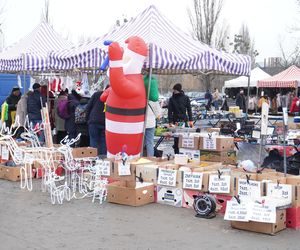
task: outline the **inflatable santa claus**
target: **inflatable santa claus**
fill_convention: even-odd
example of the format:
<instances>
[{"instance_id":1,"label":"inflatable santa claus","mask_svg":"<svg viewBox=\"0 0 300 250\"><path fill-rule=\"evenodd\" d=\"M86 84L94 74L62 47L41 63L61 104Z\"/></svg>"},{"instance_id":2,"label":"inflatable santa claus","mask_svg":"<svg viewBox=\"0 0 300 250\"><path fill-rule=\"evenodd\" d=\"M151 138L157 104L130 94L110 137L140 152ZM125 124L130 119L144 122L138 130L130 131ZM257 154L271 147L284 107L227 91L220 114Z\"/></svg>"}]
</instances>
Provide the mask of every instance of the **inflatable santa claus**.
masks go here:
<instances>
[{"instance_id":1,"label":"inflatable santa claus","mask_svg":"<svg viewBox=\"0 0 300 250\"><path fill-rule=\"evenodd\" d=\"M144 40L136 36L134 36L127 39L125 42L127 46L124 51L116 41L110 44L108 49L109 59L109 67L110 87L105 91L101 97L101 101L106 102L106 132L107 156L112 157L124 150L129 155L136 157L140 156L142 141L146 107L146 93L143 78L141 72L144 62L148 54L148 48Z\"/></svg>"}]
</instances>

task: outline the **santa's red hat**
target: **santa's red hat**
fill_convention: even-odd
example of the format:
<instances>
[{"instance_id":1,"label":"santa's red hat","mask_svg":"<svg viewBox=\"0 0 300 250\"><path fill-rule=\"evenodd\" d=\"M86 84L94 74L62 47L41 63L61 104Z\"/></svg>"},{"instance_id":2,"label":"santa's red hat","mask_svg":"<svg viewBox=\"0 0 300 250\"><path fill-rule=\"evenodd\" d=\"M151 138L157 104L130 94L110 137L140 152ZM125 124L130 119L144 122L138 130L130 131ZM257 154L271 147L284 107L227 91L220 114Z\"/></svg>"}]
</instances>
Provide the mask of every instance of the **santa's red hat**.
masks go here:
<instances>
[{"instance_id":1,"label":"santa's red hat","mask_svg":"<svg viewBox=\"0 0 300 250\"><path fill-rule=\"evenodd\" d=\"M128 43L127 48L135 53L136 53L143 56L147 57L148 53L148 47L144 40L141 38L137 36L131 36L133 37L129 37L125 42L127 45Z\"/></svg>"}]
</instances>

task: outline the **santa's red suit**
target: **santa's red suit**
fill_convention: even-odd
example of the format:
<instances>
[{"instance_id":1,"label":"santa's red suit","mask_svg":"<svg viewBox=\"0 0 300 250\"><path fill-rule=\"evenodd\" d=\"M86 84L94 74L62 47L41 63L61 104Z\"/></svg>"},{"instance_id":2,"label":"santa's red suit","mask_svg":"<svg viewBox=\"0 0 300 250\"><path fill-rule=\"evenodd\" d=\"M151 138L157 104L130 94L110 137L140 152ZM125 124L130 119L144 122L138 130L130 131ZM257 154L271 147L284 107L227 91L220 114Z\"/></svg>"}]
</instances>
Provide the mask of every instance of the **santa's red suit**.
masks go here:
<instances>
[{"instance_id":1,"label":"santa's red suit","mask_svg":"<svg viewBox=\"0 0 300 250\"><path fill-rule=\"evenodd\" d=\"M140 38L135 36L129 38L124 42L128 45L124 53L122 48L115 42L110 45L108 50L109 56L109 63L110 69L109 74L111 87L106 90L101 97L101 101L106 102L106 135L107 153L108 157L112 157L122 151L124 145L126 144L125 151L128 155L139 156L141 151L146 105L146 95L143 78L141 72L145 59L148 53L148 49L146 43Z\"/></svg>"}]
</instances>

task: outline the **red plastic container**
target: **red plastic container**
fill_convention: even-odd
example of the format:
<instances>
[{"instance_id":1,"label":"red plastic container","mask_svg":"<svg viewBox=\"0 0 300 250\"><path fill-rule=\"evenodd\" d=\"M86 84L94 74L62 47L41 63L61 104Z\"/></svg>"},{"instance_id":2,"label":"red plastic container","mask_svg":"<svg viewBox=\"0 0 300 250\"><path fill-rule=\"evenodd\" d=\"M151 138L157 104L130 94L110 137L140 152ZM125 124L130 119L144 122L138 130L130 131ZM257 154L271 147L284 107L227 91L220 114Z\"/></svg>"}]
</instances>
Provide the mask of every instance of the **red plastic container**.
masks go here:
<instances>
[{"instance_id":1,"label":"red plastic container","mask_svg":"<svg viewBox=\"0 0 300 250\"><path fill-rule=\"evenodd\" d=\"M286 225L288 228L299 229L300 229L300 207L297 207L293 208L288 208L286 211Z\"/></svg>"}]
</instances>

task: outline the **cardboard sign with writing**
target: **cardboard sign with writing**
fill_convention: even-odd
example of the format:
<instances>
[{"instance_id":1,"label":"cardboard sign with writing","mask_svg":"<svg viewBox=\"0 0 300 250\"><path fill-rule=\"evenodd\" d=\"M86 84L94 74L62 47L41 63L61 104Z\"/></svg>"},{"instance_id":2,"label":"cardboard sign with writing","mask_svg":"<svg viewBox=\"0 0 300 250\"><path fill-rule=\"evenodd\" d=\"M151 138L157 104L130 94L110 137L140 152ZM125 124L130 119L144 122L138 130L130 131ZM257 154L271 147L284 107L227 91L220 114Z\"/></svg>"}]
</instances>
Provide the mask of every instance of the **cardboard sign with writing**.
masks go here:
<instances>
[{"instance_id":1,"label":"cardboard sign with writing","mask_svg":"<svg viewBox=\"0 0 300 250\"><path fill-rule=\"evenodd\" d=\"M247 181L246 179L239 179L238 182L238 195L241 197L257 198L261 197L261 182L250 180Z\"/></svg>"},{"instance_id":2,"label":"cardboard sign with writing","mask_svg":"<svg viewBox=\"0 0 300 250\"><path fill-rule=\"evenodd\" d=\"M205 149L212 150L216 150L217 148L216 138L214 137L203 137L203 148Z\"/></svg>"},{"instance_id":3,"label":"cardboard sign with writing","mask_svg":"<svg viewBox=\"0 0 300 250\"><path fill-rule=\"evenodd\" d=\"M290 203L292 203L292 185L282 184L272 183L268 183L267 186L267 196L273 197L275 198L284 199L288 201Z\"/></svg>"},{"instance_id":4,"label":"cardboard sign with writing","mask_svg":"<svg viewBox=\"0 0 300 250\"><path fill-rule=\"evenodd\" d=\"M194 148L195 144L194 146L195 143L194 142L194 137L191 137L183 136L182 141L182 147L187 148Z\"/></svg>"},{"instance_id":5,"label":"cardboard sign with writing","mask_svg":"<svg viewBox=\"0 0 300 250\"><path fill-rule=\"evenodd\" d=\"M175 187L176 185L177 174L177 170L168 169L164 169L160 168L159 169L158 182L157 180L158 185L170 186Z\"/></svg>"},{"instance_id":6,"label":"cardboard sign with writing","mask_svg":"<svg viewBox=\"0 0 300 250\"><path fill-rule=\"evenodd\" d=\"M225 217L224 215L224 220L237 221L242 221L246 222L249 221L248 206L247 202L243 202L242 200L239 204L233 197L233 200L227 201L226 208Z\"/></svg>"},{"instance_id":7,"label":"cardboard sign with writing","mask_svg":"<svg viewBox=\"0 0 300 250\"><path fill-rule=\"evenodd\" d=\"M8 146L4 146L4 144L1 149L1 156L2 160L9 160L9 151L7 147Z\"/></svg>"},{"instance_id":8,"label":"cardboard sign with writing","mask_svg":"<svg viewBox=\"0 0 300 250\"><path fill-rule=\"evenodd\" d=\"M228 193L226 194L230 193L230 184L231 176L222 176L221 174L220 179L218 175L210 175L209 178L209 192L212 193Z\"/></svg>"},{"instance_id":9,"label":"cardboard sign with writing","mask_svg":"<svg viewBox=\"0 0 300 250\"><path fill-rule=\"evenodd\" d=\"M130 163L126 161L123 165L123 162L118 162L118 172L119 176L126 176L131 175L130 167Z\"/></svg>"},{"instance_id":10,"label":"cardboard sign with writing","mask_svg":"<svg viewBox=\"0 0 300 250\"><path fill-rule=\"evenodd\" d=\"M200 190L202 189L202 185L203 173L199 172L193 172L195 173L189 172L184 172L183 183L183 188L186 189L191 189Z\"/></svg>"},{"instance_id":11,"label":"cardboard sign with writing","mask_svg":"<svg viewBox=\"0 0 300 250\"><path fill-rule=\"evenodd\" d=\"M110 176L111 172L110 174L110 168L111 164L110 161L100 161L96 163L98 164L100 168L100 172L102 176Z\"/></svg>"},{"instance_id":12,"label":"cardboard sign with writing","mask_svg":"<svg viewBox=\"0 0 300 250\"><path fill-rule=\"evenodd\" d=\"M250 202L252 203L248 203L249 215L249 220L254 221L266 223L276 223L276 207L274 204L270 203L266 204L267 203L262 204L255 202Z\"/></svg>"}]
</instances>

